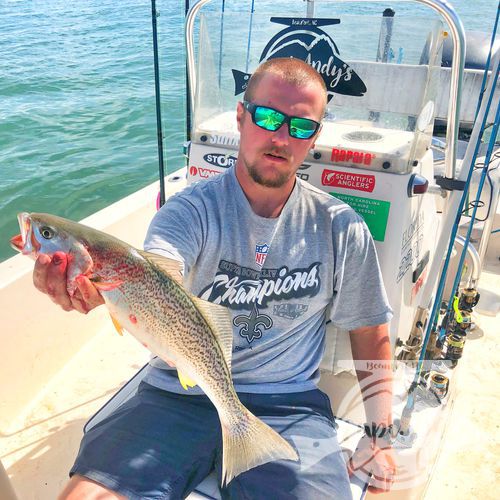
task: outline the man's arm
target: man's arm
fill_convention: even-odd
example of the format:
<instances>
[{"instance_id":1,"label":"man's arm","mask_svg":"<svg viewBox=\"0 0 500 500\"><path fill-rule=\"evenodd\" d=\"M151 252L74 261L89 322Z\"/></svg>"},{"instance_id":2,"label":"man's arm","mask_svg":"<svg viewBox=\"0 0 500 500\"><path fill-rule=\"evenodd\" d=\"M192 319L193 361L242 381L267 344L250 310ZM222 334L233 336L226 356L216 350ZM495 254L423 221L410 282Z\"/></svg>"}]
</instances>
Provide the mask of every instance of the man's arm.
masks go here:
<instances>
[{"instance_id":1,"label":"man's arm","mask_svg":"<svg viewBox=\"0 0 500 500\"><path fill-rule=\"evenodd\" d=\"M389 335L388 324L366 327L361 327L350 331L351 349L364 404L367 424L387 427L392 424L392 352ZM395 464L392 449L386 440L376 439L362 439L350 463L350 474L360 469L367 473L372 473L372 484L369 489L374 493L386 491L390 489L395 472Z\"/></svg>"}]
</instances>

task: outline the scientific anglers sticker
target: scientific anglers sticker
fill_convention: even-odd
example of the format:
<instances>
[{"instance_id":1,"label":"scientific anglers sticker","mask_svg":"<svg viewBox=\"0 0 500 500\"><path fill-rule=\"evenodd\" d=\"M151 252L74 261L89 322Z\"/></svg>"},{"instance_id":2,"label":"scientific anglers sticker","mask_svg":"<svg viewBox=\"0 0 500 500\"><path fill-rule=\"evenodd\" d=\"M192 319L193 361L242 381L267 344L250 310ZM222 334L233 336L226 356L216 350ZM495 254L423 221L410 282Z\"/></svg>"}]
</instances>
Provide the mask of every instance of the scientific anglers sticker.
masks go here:
<instances>
[{"instance_id":1,"label":"scientific anglers sticker","mask_svg":"<svg viewBox=\"0 0 500 500\"><path fill-rule=\"evenodd\" d=\"M305 61L319 72L325 83L328 94L328 102L332 98L334 93L353 96L363 96L367 89L365 84L350 66L340 58L339 50L332 38L318 26L340 24L340 19L293 18L282 18L272 17L270 21L288 26L279 32L268 42L261 55L259 62L281 57L292 57ZM234 69L232 71L235 82L235 95L242 93L246 90L251 74Z\"/></svg>"},{"instance_id":2,"label":"scientific anglers sticker","mask_svg":"<svg viewBox=\"0 0 500 500\"><path fill-rule=\"evenodd\" d=\"M374 240L379 241L384 241L390 207L390 202L379 200L355 196L343 193L331 192L330 194L351 206L365 221L371 233Z\"/></svg>"},{"instance_id":3,"label":"scientific anglers sticker","mask_svg":"<svg viewBox=\"0 0 500 500\"><path fill-rule=\"evenodd\" d=\"M362 174L345 172L341 171L325 169L322 173L322 185L327 186L338 187L346 189L356 190L368 192L373 192L375 185L375 176Z\"/></svg>"}]
</instances>

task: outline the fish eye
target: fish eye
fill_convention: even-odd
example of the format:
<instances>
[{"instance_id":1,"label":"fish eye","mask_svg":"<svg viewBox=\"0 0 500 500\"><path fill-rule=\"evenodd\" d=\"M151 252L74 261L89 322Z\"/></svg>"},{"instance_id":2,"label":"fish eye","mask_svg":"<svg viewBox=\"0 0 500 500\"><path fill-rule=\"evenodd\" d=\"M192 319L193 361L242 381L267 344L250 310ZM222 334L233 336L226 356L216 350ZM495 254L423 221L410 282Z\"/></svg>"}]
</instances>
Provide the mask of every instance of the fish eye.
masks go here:
<instances>
[{"instance_id":1,"label":"fish eye","mask_svg":"<svg viewBox=\"0 0 500 500\"><path fill-rule=\"evenodd\" d=\"M47 226L45 226L40 229L40 233L43 238L49 240L47 239L51 239L54 235L55 233L53 229Z\"/></svg>"}]
</instances>

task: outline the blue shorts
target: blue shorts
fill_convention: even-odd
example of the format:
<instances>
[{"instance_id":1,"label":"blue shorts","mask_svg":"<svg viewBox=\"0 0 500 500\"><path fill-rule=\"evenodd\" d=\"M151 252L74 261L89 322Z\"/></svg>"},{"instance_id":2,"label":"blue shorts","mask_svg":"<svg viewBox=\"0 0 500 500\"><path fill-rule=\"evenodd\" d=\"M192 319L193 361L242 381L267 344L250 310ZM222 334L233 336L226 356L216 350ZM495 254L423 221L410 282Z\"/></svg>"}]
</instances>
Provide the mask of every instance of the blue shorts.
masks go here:
<instances>
[{"instance_id":1,"label":"blue shorts","mask_svg":"<svg viewBox=\"0 0 500 500\"><path fill-rule=\"evenodd\" d=\"M220 481L221 474L222 440L218 414L209 399L203 395L182 395L164 391L142 382L136 395L84 435L76 461L70 473L85 476L131 499L180 499L186 497L212 470L216 470ZM234 478L220 493L223 499L315 499L351 499L350 488L345 462L337 440L335 423L328 398L320 389L289 394L259 394L239 393L240 400L246 407L278 432L294 446L299 454L299 462L285 460L270 462L254 468Z\"/></svg>"}]
</instances>

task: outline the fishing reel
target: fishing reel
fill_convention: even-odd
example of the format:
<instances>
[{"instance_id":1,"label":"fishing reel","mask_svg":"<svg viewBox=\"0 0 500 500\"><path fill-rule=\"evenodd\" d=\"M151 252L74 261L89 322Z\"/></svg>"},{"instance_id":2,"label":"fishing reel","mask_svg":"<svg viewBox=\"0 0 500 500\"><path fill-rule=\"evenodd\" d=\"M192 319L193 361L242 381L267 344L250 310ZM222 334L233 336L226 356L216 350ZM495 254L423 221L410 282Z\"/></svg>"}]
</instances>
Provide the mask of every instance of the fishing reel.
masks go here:
<instances>
[{"instance_id":1,"label":"fishing reel","mask_svg":"<svg viewBox=\"0 0 500 500\"><path fill-rule=\"evenodd\" d=\"M459 299L459 304L458 306L461 311L465 311L472 312L473 309L477 304L479 302L480 296L479 292L474 288L465 288L462 292Z\"/></svg>"},{"instance_id":2,"label":"fishing reel","mask_svg":"<svg viewBox=\"0 0 500 500\"><path fill-rule=\"evenodd\" d=\"M480 295L475 288L466 288L461 293L459 297L454 297L453 306L448 312L442 323L442 327L446 332L443 348L444 352L444 359L450 361L451 367L454 368L462 356L466 338L469 332L473 329L472 312L474 307L479 301Z\"/></svg>"}]
</instances>

